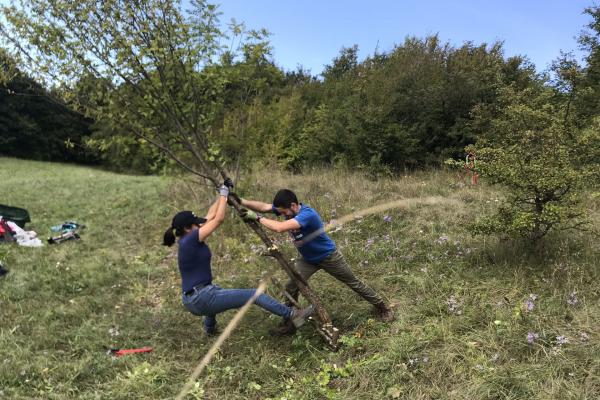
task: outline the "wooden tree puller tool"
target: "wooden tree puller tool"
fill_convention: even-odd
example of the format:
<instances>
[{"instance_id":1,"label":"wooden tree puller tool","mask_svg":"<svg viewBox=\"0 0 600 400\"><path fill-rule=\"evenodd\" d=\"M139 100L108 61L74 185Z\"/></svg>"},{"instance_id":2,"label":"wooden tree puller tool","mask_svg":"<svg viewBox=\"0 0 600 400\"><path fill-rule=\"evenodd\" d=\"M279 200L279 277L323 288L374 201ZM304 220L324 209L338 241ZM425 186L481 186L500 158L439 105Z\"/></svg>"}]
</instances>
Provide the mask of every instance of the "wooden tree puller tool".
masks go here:
<instances>
[{"instance_id":1,"label":"wooden tree puller tool","mask_svg":"<svg viewBox=\"0 0 600 400\"><path fill-rule=\"evenodd\" d=\"M325 341L328 347L335 351L338 349L339 331L333 324L330 316L320 300L303 277L297 272L289 261L281 252L257 221L244 221L259 237L266 247L268 255L274 258L288 275L296 284L300 292L309 303L314 306L316 319L310 319L316 325L318 333ZM191 136L179 135L180 143L195 159L199 163L200 171L179 157L165 142L151 138L137 131L137 135L162 150L184 169L211 182L216 189L220 186L220 182L211 172L217 171L223 179L227 179L228 175L214 156L215 152L209 146L204 136L197 134ZM228 204L235 209L240 217L243 208L233 195L228 194ZM298 302L284 291L284 295L298 307Z\"/></svg>"},{"instance_id":2,"label":"wooden tree puller tool","mask_svg":"<svg viewBox=\"0 0 600 400\"><path fill-rule=\"evenodd\" d=\"M181 146L199 163L196 167L188 161L177 155L171 146L172 142L162 137L153 138L139 131L135 131L136 136L147 141L161 150L185 170L209 181L218 189L220 182L212 173L217 171L223 179L227 179L228 175L214 156L219 153L211 149L204 135L192 128L193 135L187 135L182 132L184 128L180 125L178 120L174 119L180 129L177 135L176 143ZM266 233L257 221L244 221L248 226L258 235L266 247L269 255L277 260L279 264L290 278L297 284L299 291L308 302L314 306L316 317L317 332L322 336L328 346L334 351L338 349L339 330L334 327L329 314L318 297L302 277L284 256ZM229 193L228 198L228 204L235 209L240 217L243 206Z\"/></svg>"},{"instance_id":3,"label":"wooden tree puller tool","mask_svg":"<svg viewBox=\"0 0 600 400\"><path fill-rule=\"evenodd\" d=\"M132 130L136 136L147 141L158 148L185 170L209 181L218 189L220 182L213 174L216 170L223 180L229 177L215 157L218 153L211 149L205 136L194 127L190 130L193 134L185 134L186 129L177 118L172 118L178 128L174 137L165 137L161 136L151 137L145 134L140 130ZM338 349L339 330L334 327L329 314L318 297L303 278L296 271L265 232L260 224L255 221L244 221L248 226L258 235L265 245L269 255L276 259L279 264L290 278L297 284L299 291L308 302L314 306L316 317L317 332L322 336L328 346L334 351ZM193 166L190 159L186 159L178 155L172 147L174 143L184 149L198 164ZM230 194L228 198L228 204L235 209L240 217L243 206Z\"/></svg>"},{"instance_id":4,"label":"wooden tree puller tool","mask_svg":"<svg viewBox=\"0 0 600 400\"><path fill-rule=\"evenodd\" d=\"M338 350L339 329L334 327L329 314L318 297L299 273L294 268L290 262L281 252L257 221L245 221L246 224L258 235L265 245L267 249L267 255L273 257L279 264L290 278L295 282L298 287L300 292L308 302L314 306L317 319L311 317L311 321L316 325L317 331L323 338L328 346L333 350ZM241 215L242 206L237 201L234 196L228 195L228 203ZM284 294L294 305L299 306L298 302L284 290ZM219 167L221 176L225 179L229 176ZM215 178L212 182L218 187L218 182ZM276 285L281 289L281 285Z\"/></svg>"}]
</instances>

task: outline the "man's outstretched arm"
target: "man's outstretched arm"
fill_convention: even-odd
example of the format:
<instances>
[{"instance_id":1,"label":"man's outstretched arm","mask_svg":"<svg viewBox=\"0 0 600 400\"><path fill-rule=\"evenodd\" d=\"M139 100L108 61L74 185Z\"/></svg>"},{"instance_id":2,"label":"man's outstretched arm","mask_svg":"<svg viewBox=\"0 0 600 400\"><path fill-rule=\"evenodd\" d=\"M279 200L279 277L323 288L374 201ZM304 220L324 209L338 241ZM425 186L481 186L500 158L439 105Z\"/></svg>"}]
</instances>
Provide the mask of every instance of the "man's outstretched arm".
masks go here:
<instances>
[{"instance_id":1,"label":"man's outstretched arm","mask_svg":"<svg viewBox=\"0 0 600 400\"><path fill-rule=\"evenodd\" d=\"M241 201L241 205L246 208L257 212L265 213L269 212L273 212L272 205L273 204L265 203L260 201L244 199L242 197Z\"/></svg>"},{"instance_id":2,"label":"man's outstretched arm","mask_svg":"<svg viewBox=\"0 0 600 400\"><path fill-rule=\"evenodd\" d=\"M257 221L268 229L275 232L286 232L292 230L296 230L301 228L301 226L296 219L292 218L292 219L281 221L274 220L259 216L253 211L248 209L243 210L241 215L244 220L249 221Z\"/></svg>"},{"instance_id":3,"label":"man's outstretched arm","mask_svg":"<svg viewBox=\"0 0 600 400\"><path fill-rule=\"evenodd\" d=\"M283 221L279 221L266 218L259 218L259 222L268 229L277 232L281 233L282 232L286 232L292 230L296 230L301 228L300 224L294 219L291 219Z\"/></svg>"}]
</instances>

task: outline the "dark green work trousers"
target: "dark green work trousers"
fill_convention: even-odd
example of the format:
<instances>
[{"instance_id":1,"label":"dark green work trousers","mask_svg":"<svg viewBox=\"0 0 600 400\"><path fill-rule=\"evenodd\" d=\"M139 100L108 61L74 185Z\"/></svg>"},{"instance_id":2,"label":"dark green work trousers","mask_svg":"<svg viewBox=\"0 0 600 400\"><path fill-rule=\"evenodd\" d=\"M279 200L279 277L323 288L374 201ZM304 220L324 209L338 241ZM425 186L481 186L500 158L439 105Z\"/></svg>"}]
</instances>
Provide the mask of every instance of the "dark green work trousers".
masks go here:
<instances>
[{"instance_id":1,"label":"dark green work trousers","mask_svg":"<svg viewBox=\"0 0 600 400\"><path fill-rule=\"evenodd\" d=\"M371 288L355 276L343 256L336 250L330 255L318 263L313 264L308 262L301 257L295 263L296 271L307 281L315 273L319 270L322 269L336 279L345 284L354 291L370 303L377 307L384 307L386 302ZM294 281L289 280L286 285L286 291L296 300L298 296L298 288Z\"/></svg>"}]
</instances>

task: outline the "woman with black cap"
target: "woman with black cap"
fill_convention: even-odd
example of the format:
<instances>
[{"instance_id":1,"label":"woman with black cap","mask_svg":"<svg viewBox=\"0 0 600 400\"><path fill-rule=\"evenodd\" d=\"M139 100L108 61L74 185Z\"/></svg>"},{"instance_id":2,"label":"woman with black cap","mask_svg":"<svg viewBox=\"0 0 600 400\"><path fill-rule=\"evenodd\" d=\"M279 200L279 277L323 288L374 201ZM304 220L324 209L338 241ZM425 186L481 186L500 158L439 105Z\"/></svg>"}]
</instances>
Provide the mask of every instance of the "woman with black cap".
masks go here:
<instances>
[{"instance_id":1,"label":"woman with black cap","mask_svg":"<svg viewBox=\"0 0 600 400\"><path fill-rule=\"evenodd\" d=\"M220 196L210 208L205 218L197 217L192 211L181 211L174 216L171 227L164 234L163 245L172 246L178 236L178 263L182 281L182 301L187 310L195 315L204 316L204 329L208 335L216 333L216 314L231 309L242 307L255 293L255 289L224 289L213 283L213 277L211 267L211 252L205 241L223 222L226 214L227 198L230 187L234 186L228 178L219 189ZM266 294L262 294L254 301L257 305L270 312L292 322L296 327L301 326L312 312L312 307L297 309L282 304Z\"/></svg>"}]
</instances>

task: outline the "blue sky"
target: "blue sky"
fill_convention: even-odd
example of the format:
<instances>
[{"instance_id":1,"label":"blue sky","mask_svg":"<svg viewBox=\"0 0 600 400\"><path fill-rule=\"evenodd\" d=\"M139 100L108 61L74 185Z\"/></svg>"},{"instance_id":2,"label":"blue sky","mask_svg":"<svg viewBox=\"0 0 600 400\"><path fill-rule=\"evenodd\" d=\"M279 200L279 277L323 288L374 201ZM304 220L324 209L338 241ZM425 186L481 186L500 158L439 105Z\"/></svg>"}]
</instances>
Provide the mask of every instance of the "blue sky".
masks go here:
<instances>
[{"instance_id":1,"label":"blue sky","mask_svg":"<svg viewBox=\"0 0 600 400\"><path fill-rule=\"evenodd\" d=\"M459 45L466 41L491 43L497 40L504 41L505 56L525 55L534 63L539 71L545 69L562 51L572 51L579 56L578 45L575 38L590 20L583 12L584 8L594 5L594 0L499 0L493 1L479 0L429 0L425 1L409 0L320 0L221 0L219 8L223 14L221 18L223 23L235 18L238 22L244 21L249 28L267 28L272 34L271 41L274 48L274 57L277 64L287 70L295 69L299 65L311 70L313 76L322 72L324 65L329 64L343 46L347 47L358 44L361 58L373 53L377 47L380 52L390 50L394 44L402 43L406 36L424 37L430 34L439 33L441 39L455 45Z\"/></svg>"}]
</instances>

